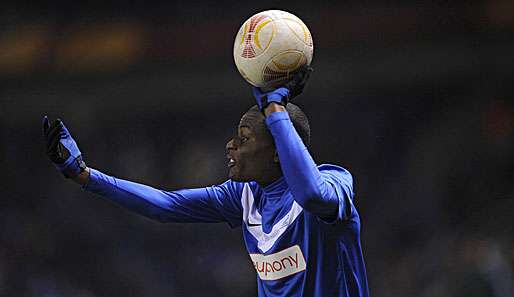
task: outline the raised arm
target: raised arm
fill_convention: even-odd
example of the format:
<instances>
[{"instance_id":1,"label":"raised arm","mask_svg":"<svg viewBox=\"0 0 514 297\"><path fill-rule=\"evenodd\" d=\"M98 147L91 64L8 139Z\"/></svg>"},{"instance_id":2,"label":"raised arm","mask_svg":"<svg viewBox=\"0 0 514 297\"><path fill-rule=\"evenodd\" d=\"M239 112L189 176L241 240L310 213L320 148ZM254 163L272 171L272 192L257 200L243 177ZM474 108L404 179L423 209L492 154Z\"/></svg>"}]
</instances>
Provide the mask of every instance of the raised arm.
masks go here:
<instances>
[{"instance_id":1,"label":"raised arm","mask_svg":"<svg viewBox=\"0 0 514 297\"><path fill-rule=\"evenodd\" d=\"M242 184L229 181L217 186L193 189L186 189L175 191L164 191L145 185L113 177L91 168L86 167L77 144L61 120L56 120L51 126L45 116L43 123L43 130L47 147L47 154L58 170L62 172L64 176L83 186L85 190L98 194L132 211L161 222L227 222L232 226L238 226L241 222L242 213L239 199L242 188Z\"/></svg>"},{"instance_id":2,"label":"raised arm","mask_svg":"<svg viewBox=\"0 0 514 297\"><path fill-rule=\"evenodd\" d=\"M306 210L320 217L331 220L336 218L338 213L339 201L338 194L335 187L329 183L327 177L323 176L302 141L294 127L285 108L272 102L265 110L266 118L266 123L274 139L283 174L290 188L295 200ZM345 201L343 198L342 202L344 205Z\"/></svg>"},{"instance_id":3,"label":"raised arm","mask_svg":"<svg viewBox=\"0 0 514 297\"><path fill-rule=\"evenodd\" d=\"M287 101L301 93L312 69L307 66L298 72L293 79L284 86L268 93L262 93L257 87L252 90L259 106L266 117L266 124L274 139L281 166L282 172L290 188L295 200L307 211L329 221L348 218L351 213L351 200L353 199L352 178L346 170L335 166L329 170L321 172L308 151L294 127L286 108Z\"/></svg>"}]
</instances>

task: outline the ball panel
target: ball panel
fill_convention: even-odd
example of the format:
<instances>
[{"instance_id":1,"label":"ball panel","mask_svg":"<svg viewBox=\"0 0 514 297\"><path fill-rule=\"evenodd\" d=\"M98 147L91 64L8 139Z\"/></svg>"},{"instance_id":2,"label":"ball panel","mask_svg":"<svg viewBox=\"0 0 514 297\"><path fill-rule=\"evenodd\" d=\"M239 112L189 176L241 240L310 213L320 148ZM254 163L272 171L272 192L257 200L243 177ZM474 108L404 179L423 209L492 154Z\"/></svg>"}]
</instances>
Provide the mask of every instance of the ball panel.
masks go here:
<instances>
[{"instance_id":1,"label":"ball panel","mask_svg":"<svg viewBox=\"0 0 514 297\"><path fill-rule=\"evenodd\" d=\"M312 40L311 35L309 31L306 26L302 22L295 19L291 19L287 18L289 19L283 19L285 24L286 24L294 35L296 37L304 43L309 46L312 46Z\"/></svg>"},{"instance_id":2,"label":"ball panel","mask_svg":"<svg viewBox=\"0 0 514 297\"><path fill-rule=\"evenodd\" d=\"M241 34L241 29L238 33L238 36L240 36L241 42L240 41L240 46L243 46L244 40L245 42L245 37L248 31L248 22L245 22L242 27L243 28L243 32ZM237 41L237 38L236 39Z\"/></svg>"},{"instance_id":3,"label":"ball panel","mask_svg":"<svg viewBox=\"0 0 514 297\"><path fill-rule=\"evenodd\" d=\"M302 52L298 51L287 51L281 53L276 56L271 60L272 64L277 70L286 71L292 71L298 68L300 66L298 66L304 55Z\"/></svg>"},{"instance_id":4,"label":"ball panel","mask_svg":"<svg viewBox=\"0 0 514 297\"><path fill-rule=\"evenodd\" d=\"M265 20L256 27L254 37L254 41L256 46L264 52L270 45L273 39L275 32L274 25L271 20Z\"/></svg>"},{"instance_id":5,"label":"ball panel","mask_svg":"<svg viewBox=\"0 0 514 297\"><path fill-rule=\"evenodd\" d=\"M255 86L257 86L257 84L251 79L250 79L242 69L238 68L238 70L244 79L251 84Z\"/></svg>"},{"instance_id":6,"label":"ball panel","mask_svg":"<svg viewBox=\"0 0 514 297\"><path fill-rule=\"evenodd\" d=\"M271 58L269 62L264 67L262 76L264 81L263 87L264 86L268 88L278 86L286 82L290 79L290 75L301 66L306 64L307 60L303 52L295 50L291 50L282 52Z\"/></svg>"},{"instance_id":7,"label":"ball panel","mask_svg":"<svg viewBox=\"0 0 514 297\"><path fill-rule=\"evenodd\" d=\"M241 46L242 48L241 57L246 58L253 58L263 53L263 49L260 42L258 34L263 28L265 26L271 22L271 20L267 15L263 14L259 14L252 17L245 23L244 28ZM264 40L268 46L271 41L272 36L268 34L264 35L263 33L263 37L268 37L269 40Z\"/></svg>"}]
</instances>

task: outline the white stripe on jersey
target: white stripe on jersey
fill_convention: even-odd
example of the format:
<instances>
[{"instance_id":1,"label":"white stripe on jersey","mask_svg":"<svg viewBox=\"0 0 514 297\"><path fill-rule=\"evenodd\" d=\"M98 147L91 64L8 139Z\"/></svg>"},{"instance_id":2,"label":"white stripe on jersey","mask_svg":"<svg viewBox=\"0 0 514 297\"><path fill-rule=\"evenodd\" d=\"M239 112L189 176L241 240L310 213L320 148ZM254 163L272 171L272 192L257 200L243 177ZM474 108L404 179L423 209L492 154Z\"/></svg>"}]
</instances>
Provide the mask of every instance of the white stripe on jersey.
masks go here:
<instances>
[{"instance_id":1,"label":"white stripe on jersey","mask_svg":"<svg viewBox=\"0 0 514 297\"><path fill-rule=\"evenodd\" d=\"M245 183L242 193L241 202L243 210L243 220L248 231L257 240L258 248L265 254L274 244L277 240L294 221L303 210L303 208L295 201L293 201L292 207L286 215L272 227L271 233L267 234L262 229L262 217L258 212L254 202L254 196L248 183Z\"/></svg>"}]
</instances>

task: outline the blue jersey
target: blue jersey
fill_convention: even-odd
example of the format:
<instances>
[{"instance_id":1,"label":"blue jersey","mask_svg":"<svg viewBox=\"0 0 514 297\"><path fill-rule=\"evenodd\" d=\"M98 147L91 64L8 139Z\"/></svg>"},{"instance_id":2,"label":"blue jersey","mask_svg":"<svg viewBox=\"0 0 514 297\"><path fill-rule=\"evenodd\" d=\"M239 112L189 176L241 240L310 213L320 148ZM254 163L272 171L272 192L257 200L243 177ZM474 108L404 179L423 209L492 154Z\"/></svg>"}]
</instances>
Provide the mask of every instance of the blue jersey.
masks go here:
<instances>
[{"instance_id":1,"label":"blue jersey","mask_svg":"<svg viewBox=\"0 0 514 297\"><path fill-rule=\"evenodd\" d=\"M265 120L274 138L284 176L273 183L263 188L254 182L243 183L229 180L222 184L205 188L165 191L112 177L91 168L89 181L85 189L101 195L134 211L161 222L228 222L233 228L241 225L247 250L256 271L259 296L369 296L366 274L360 241L360 219L353 202L353 182L349 171L334 165L315 165L293 127L286 113L274 113ZM330 210L337 210L336 215Z\"/></svg>"}]
</instances>

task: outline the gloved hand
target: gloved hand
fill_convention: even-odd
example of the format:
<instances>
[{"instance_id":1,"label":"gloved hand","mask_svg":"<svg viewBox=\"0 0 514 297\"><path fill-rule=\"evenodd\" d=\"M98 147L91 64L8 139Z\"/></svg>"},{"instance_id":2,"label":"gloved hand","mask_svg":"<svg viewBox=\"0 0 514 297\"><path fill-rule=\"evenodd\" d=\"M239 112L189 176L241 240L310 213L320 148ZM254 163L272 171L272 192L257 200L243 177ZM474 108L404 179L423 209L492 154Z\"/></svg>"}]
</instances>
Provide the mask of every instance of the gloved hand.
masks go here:
<instances>
[{"instance_id":1,"label":"gloved hand","mask_svg":"<svg viewBox=\"0 0 514 297\"><path fill-rule=\"evenodd\" d=\"M255 87L252 88L253 94L255 98L260 110L263 111L270 103L274 102L281 105L285 106L289 100L290 100L302 93L307 81L309 78L313 68L307 65L304 65L297 70L294 74L292 79L286 83L281 87L269 92L262 92L259 88Z\"/></svg>"},{"instance_id":2,"label":"gloved hand","mask_svg":"<svg viewBox=\"0 0 514 297\"><path fill-rule=\"evenodd\" d=\"M56 167L65 177L70 178L75 177L83 171L86 167L79 149L76 142L72 137L68 130L60 119L55 120L50 126L48 117L44 115L43 122L43 135L45 140L46 150L46 154Z\"/></svg>"}]
</instances>

